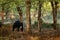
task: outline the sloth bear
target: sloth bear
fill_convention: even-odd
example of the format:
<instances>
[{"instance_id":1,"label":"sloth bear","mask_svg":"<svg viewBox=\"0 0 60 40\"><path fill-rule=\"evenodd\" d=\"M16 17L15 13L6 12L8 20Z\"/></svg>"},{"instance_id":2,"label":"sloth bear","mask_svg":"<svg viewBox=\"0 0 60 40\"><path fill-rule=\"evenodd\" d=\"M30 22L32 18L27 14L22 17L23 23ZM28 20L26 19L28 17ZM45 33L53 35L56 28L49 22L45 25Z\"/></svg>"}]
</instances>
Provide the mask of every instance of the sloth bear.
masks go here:
<instances>
[{"instance_id":1,"label":"sloth bear","mask_svg":"<svg viewBox=\"0 0 60 40\"><path fill-rule=\"evenodd\" d=\"M14 22L16 23L13 24L13 32L16 27L18 32L21 26L21 31L23 31L23 23L18 20Z\"/></svg>"}]
</instances>

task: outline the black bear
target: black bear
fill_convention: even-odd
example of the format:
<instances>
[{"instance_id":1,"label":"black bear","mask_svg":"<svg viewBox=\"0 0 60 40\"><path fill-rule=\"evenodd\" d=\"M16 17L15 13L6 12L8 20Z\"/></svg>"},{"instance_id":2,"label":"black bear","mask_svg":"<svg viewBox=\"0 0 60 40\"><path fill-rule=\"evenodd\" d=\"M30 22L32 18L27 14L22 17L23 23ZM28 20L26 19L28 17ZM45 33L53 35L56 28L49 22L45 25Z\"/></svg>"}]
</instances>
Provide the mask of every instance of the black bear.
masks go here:
<instances>
[{"instance_id":1,"label":"black bear","mask_svg":"<svg viewBox=\"0 0 60 40\"><path fill-rule=\"evenodd\" d=\"M20 27L21 27L21 31L23 31L23 23L18 20L14 22L16 23L13 24L13 32L15 28L17 28L18 32Z\"/></svg>"}]
</instances>

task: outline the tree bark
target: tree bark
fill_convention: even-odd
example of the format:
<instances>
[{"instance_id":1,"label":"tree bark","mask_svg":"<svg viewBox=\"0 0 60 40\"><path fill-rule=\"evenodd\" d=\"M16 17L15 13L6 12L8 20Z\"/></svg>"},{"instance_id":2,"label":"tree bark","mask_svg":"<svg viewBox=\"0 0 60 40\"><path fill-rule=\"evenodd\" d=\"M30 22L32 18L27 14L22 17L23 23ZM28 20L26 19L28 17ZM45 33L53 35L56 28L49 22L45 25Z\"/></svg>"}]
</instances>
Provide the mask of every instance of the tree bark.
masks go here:
<instances>
[{"instance_id":1,"label":"tree bark","mask_svg":"<svg viewBox=\"0 0 60 40\"><path fill-rule=\"evenodd\" d=\"M26 31L29 32L30 32L31 26L31 22L30 11L31 4L30 0L26 0Z\"/></svg>"},{"instance_id":2,"label":"tree bark","mask_svg":"<svg viewBox=\"0 0 60 40\"><path fill-rule=\"evenodd\" d=\"M58 3L52 1L51 4L52 8L53 18L53 28L56 29L57 27L57 5Z\"/></svg>"},{"instance_id":3,"label":"tree bark","mask_svg":"<svg viewBox=\"0 0 60 40\"><path fill-rule=\"evenodd\" d=\"M38 16L38 31L41 31L41 22L42 24L41 19L41 12L42 2L39 1L39 5Z\"/></svg>"},{"instance_id":4,"label":"tree bark","mask_svg":"<svg viewBox=\"0 0 60 40\"><path fill-rule=\"evenodd\" d=\"M23 22L23 20L22 11L20 7L17 7L17 11L18 11L20 17L20 21Z\"/></svg>"},{"instance_id":5,"label":"tree bark","mask_svg":"<svg viewBox=\"0 0 60 40\"><path fill-rule=\"evenodd\" d=\"M8 17L7 18L8 12L6 12L6 20Z\"/></svg>"},{"instance_id":6,"label":"tree bark","mask_svg":"<svg viewBox=\"0 0 60 40\"><path fill-rule=\"evenodd\" d=\"M55 16L54 22L55 24L54 25L56 28L57 30L57 6L58 2L55 2L55 12L54 16L55 14L54 18Z\"/></svg>"},{"instance_id":7,"label":"tree bark","mask_svg":"<svg viewBox=\"0 0 60 40\"><path fill-rule=\"evenodd\" d=\"M4 5L2 5L2 22L4 22Z\"/></svg>"}]
</instances>

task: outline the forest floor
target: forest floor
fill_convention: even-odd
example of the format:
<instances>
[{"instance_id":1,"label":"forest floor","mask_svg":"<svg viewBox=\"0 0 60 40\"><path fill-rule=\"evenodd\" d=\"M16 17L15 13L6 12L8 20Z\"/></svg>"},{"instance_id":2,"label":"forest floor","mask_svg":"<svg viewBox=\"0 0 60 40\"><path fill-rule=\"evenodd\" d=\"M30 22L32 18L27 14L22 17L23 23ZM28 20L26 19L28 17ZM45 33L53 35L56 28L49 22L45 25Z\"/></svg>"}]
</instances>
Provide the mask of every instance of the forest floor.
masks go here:
<instances>
[{"instance_id":1,"label":"forest floor","mask_svg":"<svg viewBox=\"0 0 60 40\"><path fill-rule=\"evenodd\" d=\"M25 32L23 32L19 31L19 32L15 30L13 33L12 28L12 26L8 25L10 26L0 28L0 40L60 40L60 30L53 30L53 28L50 29L46 28L42 28L41 32L40 33L37 31L35 30L31 32L33 33L28 33L28 34Z\"/></svg>"}]
</instances>

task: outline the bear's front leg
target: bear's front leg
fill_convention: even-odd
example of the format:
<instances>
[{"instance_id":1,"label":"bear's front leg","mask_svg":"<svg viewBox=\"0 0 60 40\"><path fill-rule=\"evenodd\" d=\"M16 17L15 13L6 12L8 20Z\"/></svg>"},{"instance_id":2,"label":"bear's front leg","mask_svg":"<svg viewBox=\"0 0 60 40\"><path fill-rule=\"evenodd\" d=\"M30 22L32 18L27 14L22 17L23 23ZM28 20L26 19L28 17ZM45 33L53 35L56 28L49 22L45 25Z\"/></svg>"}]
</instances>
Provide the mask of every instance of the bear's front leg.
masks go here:
<instances>
[{"instance_id":1,"label":"bear's front leg","mask_svg":"<svg viewBox=\"0 0 60 40\"><path fill-rule=\"evenodd\" d=\"M19 31L19 27L18 26L17 31Z\"/></svg>"}]
</instances>

